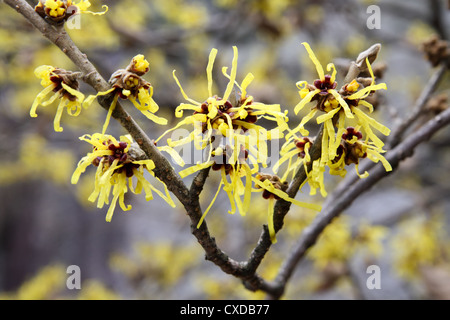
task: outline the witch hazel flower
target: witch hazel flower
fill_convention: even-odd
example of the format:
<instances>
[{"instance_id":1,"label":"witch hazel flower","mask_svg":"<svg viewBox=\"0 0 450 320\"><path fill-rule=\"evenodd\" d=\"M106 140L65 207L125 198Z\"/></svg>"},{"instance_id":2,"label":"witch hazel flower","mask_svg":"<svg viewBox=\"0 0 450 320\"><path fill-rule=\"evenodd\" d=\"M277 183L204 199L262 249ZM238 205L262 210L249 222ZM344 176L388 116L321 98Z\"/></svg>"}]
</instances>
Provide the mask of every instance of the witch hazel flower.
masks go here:
<instances>
[{"instance_id":1,"label":"witch hazel flower","mask_svg":"<svg viewBox=\"0 0 450 320\"><path fill-rule=\"evenodd\" d=\"M230 161L234 154L234 149L229 145L220 145L212 151L212 162L209 164L212 170L220 172L221 177L219 185L215 195L199 221L197 227L199 227L215 202L219 193L222 188L227 194L231 208L228 213L233 214L238 210L242 216L245 216L250 206L252 187L252 176L257 173L258 167L256 163L252 169L247 162L250 153L242 146L237 159L234 161ZM243 178L245 178L245 183L244 185Z\"/></svg>"},{"instance_id":2,"label":"witch hazel flower","mask_svg":"<svg viewBox=\"0 0 450 320\"><path fill-rule=\"evenodd\" d=\"M373 105L366 100L376 91L387 88L385 83L376 84L374 74L368 57L365 58L365 65L371 77L353 79L337 90L336 69L332 63L327 65L327 71L331 71L331 75L326 73L309 45L305 41L303 44L320 77L311 84L306 81L299 81L297 85L301 99L294 109L296 114L311 102L315 104L300 122L298 126L286 134L286 141L281 150L282 157L275 167L276 170L284 161L289 161L287 171L295 172L295 167L292 162L297 153L297 149L301 149L305 146L312 146L303 143L306 137L310 142L309 132L304 126L319 113L323 113L316 117L316 124L324 124L321 136L321 156L311 164L307 151L303 160L298 159L293 163L297 165L302 161L308 176L307 180L313 196L318 188L323 197L327 195L324 185L324 177L325 167L330 167L330 173L345 176L346 171L344 167L353 163L357 166L360 158L366 157L375 162L381 161L388 172L392 169L386 160L381 155L384 142L375 134L375 130L386 136L390 134L390 130L369 115L374 111ZM365 136L364 142L347 139L351 131L356 128L355 134L351 137ZM365 151L358 154L354 161L349 161L351 152L356 152L356 147ZM309 173L307 169L307 164L312 165ZM367 174L358 175L363 179Z\"/></svg>"},{"instance_id":3,"label":"witch hazel flower","mask_svg":"<svg viewBox=\"0 0 450 320\"><path fill-rule=\"evenodd\" d=\"M227 73L227 68L223 67L222 72L229 80L223 95L213 94L212 89L213 85L212 72L215 59L218 51L214 47L211 51L206 69L207 77L208 96L202 103L192 99L186 94L174 72L173 76L183 96L188 103L182 103L175 109L175 116L179 118L183 117L186 110L192 111L191 115L186 116L174 127L166 131L157 141L171 132L185 125L192 126L193 130L188 136L176 141L167 138L167 145L172 148L193 142L197 150L203 150L208 147L212 146L212 141L219 136L236 143L230 144L230 148L234 148L234 155L231 159L236 159L242 145L254 155L258 162L266 166L267 154L267 148L266 141L283 137L283 131L287 129L287 111L282 112L279 104L268 105L258 102L251 96L247 94L247 88L255 77L250 72L240 84L236 83L238 51L234 45L233 50L234 55L230 74ZM267 130L256 123L261 117L276 122L277 127L271 130ZM203 163L182 172L187 175L206 167L211 164ZM236 94L236 88L240 91Z\"/></svg>"},{"instance_id":4,"label":"witch hazel flower","mask_svg":"<svg viewBox=\"0 0 450 320\"><path fill-rule=\"evenodd\" d=\"M30 117L37 117L37 107L40 105L47 106L59 99L59 102L54 120L54 129L57 133L64 131L60 124L63 111L66 109L68 114L72 116L78 116L81 112L83 103L85 98L84 94L78 91L79 84L77 79L81 74L47 65L43 65L35 69L34 72L37 78L41 79L41 84L44 88L36 97L30 110Z\"/></svg>"},{"instance_id":5,"label":"witch hazel flower","mask_svg":"<svg viewBox=\"0 0 450 320\"><path fill-rule=\"evenodd\" d=\"M102 12L93 12L88 10L91 6L90 0L80 0L79 2L75 2L71 0L39 0L38 4L35 7L35 11L42 17L48 21L59 25L65 22L74 15L82 13L85 14L101 15L105 14L108 10L108 6L104 5L101 7L106 11Z\"/></svg>"},{"instance_id":6,"label":"witch hazel flower","mask_svg":"<svg viewBox=\"0 0 450 320\"><path fill-rule=\"evenodd\" d=\"M142 54L135 55L126 69L120 69L114 72L111 76L109 82L112 86L111 89L89 96L86 100L86 104L89 104L99 96L111 95L113 96L102 131L103 135L105 133L109 124L111 116L117 104L119 98L130 101L138 110L150 120L161 125L166 125L168 121L164 118L156 116L155 114L159 109L159 107L153 99L153 89L152 84L141 77L149 71L149 63Z\"/></svg>"},{"instance_id":7,"label":"witch hazel flower","mask_svg":"<svg viewBox=\"0 0 450 320\"><path fill-rule=\"evenodd\" d=\"M304 80L297 83L301 100L293 110L297 114L310 102L315 102L315 105L292 132L298 132L304 136L309 136L309 131L304 128L305 124L311 120L320 111L325 113L317 117L316 122L319 124L324 124L324 133L322 139L322 163L326 163L329 159L333 159L336 155L336 151L341 140L334 138L341 136L349 119L355 119L356 125L361 125L370 139L380 147L383 145L381 141L373 132L373 127L385 135L389 135L390 130L365 113L360 107L368 108L369 113L373 113L373 106L364 99L374 92L381 89L387 89L385 83L375 84L375 78L370 64L367 57L365 62L373 80L366 86L354 79L349 83L344 85L339 91L337 90L336 71L334 64L330 63L327 66L327 71L332 71L332 75L325 75L323 68L307 42L303 42L311 60L315 66L318 74L320 78L314 81L313 86Z\"/></svg>"},{"instance_id":8,"label":"witch hazel flower","mask_svg":"<svg viewBox=\"0 0 450 320\"><path fill-rule=\"evenodd\" d=\"M359 177L364 178L368 176L367 172L360 174L358 168L359 160L367 157L372 161L376 163L381 162L387 172L392 171L392 167L382 154L384 151L374 144L363 140L363 135L358 127L347 127L342 135L341 143L338 149L338 154L328 165L330 168L330 174L345 176L345 167L351 164L355 164L355 170Z\"/></svg>"},{"instance_id":9,"label":"witch hazel flower","mask_svg":"<svg viewBox=\"0 0 450 320\"><path fill-rule=\"evenodd\" d=\"M153 192L157 193L160 197L166 201L171 207L175 207L175 204L171 198L166 185L157 178L152 170L156 167L152 160L138 160L138 152L133 148L133 144L130 136L121 136L119 141L110 135L96 133L92 135L85 135L79 138L91 144L94 149L80 160L72 176L71 183L77 184L82 173L91 165L97 167L95 175L94 190L87 200L93 202L97 201L97 207L102 208L105 204L109 205L106 217L106 221L110 222L118 202L123 211L131 210L131 205L125 205L125 195L129 189L132 193L139 194L145 191L145 199L148 201L153 199ZM147 180L146 173L149 174L162 183L164 187L164 193L159 190L155 187ZM133 182L133 176L137 181L135 186ZM110 200L110 194L114 197Z\"/></svg>"},{"instance_id":10,"label":"witch hazel flower","mask_svg":"<svg viewBox=\"0 0 450 320\"><path fill-rule=\"evenodd\" d=\"M282 146L280 152L280 157L274 165L272 169L274 173L278 173L280 167L287 161L288 163L284 173L280 180L285 181L291 173L293 180L296 170L299 166L303 164L306 170L306 166L310 161L311 159L309 151L315 139L308 137L299 136L294 133L292 133Z\"/></svg>"},{"instance_id":11,"label":"witch hazel flower","mask_svg":"<svg viewBox=\"0 0 450 320\"><path fill-rule=\"evenodd\" d=\"M172 148L189 144L193 142L196 150L209 150L206 161L201 162L180 172L180 176L184 177L202 169L212 166L214 162L211 158L214 149L220 146L223 139L230 142L225 144L227 152L231 152L230 165L236 164L243 147L249 154L249 159L253 165L260 163L267 167L267 140L280 138L287 127L286 123L288 119L286 115L287 111L282 112L279 104L269 105L258 102L251 96L247 94L247 88L254 78L250 72L239 85L236 81L238 52L237 47L233 46L234 55L231 70L229 75L226 67L222 68L222 72L229 80L223 95L213 94L212 89L213 85L212 76L213 65L217 54L217 49L212 49L209 56L208 64L206 69L207 77L208 96L202 103L190 98L183 89L174 71L173 76L183 96L188 103L181 103L175 110L176 117L181 118L187 109L193 113L187 116L172 128L168 130L155 141L157 142L169 133L183 126L189 126L194 128L189 135L176 141L168 138L166 151ZM268 131L255 123L263 117L277 123L277 128ZM236 88L240 91L236 94Z\"/></svg>"},{"instance_id":12,"label":"witch hazel flower","mask_svg":"<svg viewBox=\"0 0 450 320\"><path fill-rule=\"evenodd\" d=\"M247 89L255 77L249 72L240 83L236 82L238 50L234 45L233 50L234 55L230 72L227 67L222 67L222 74L229 80L223 95L213 94L212 70L217 53L217 49L211 49L206 69L207 77L208 97L202 102L192 99L186 94L174 72L173 76L181 92L187 103L182 103L175 109L175 115L181 119L187 110L192 112L172 128L166 131L157 141L171 132L183 126L189 126L194 129L186 136L178 140L167 139L167 145L164 150L176 155L175 149L170 149L193 143L196 149L206 153L206 158L187 168L182 170L178 173L183 178L203 169L210 168L214 171L220 171L221 179L216 193L199 222L199 227L215 201L222 187L227 194L231 205L230 214L239 211L241 215L245 215L250 207L251 193L261 191L253 188L253 184L258 185L261 190L265 188L271 192L275 192L280 198L296 203L294 199L289 198L282 190L274 191L273 186L267 182L263 183L255 177L259 170L260 166L267 167L267 140L283 138L288 122L287 111L282 112L279 104L269 105L258 102L253 96L249 95ZM275 122L276 128L268 130L256 123L262 118ZM185 164L174 159L180 166Z\"/></svg>"}]
</instances>

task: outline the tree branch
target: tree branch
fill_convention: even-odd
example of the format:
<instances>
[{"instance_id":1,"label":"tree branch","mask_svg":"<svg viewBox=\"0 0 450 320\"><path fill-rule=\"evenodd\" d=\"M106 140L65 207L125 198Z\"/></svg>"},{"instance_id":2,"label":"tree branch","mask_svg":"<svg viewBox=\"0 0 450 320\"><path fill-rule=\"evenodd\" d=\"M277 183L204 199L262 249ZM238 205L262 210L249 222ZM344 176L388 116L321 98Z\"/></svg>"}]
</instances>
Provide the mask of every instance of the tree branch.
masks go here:
<instances>
[{"instance_id":1,"label":"tree branch","mask_svg":"<svg viewBox=\"0 0 450 320\"><path fill-rule=\"evenodd\" d=\"M202 215L198 196L206 179L208 171L203 171L197 176L196 181L190 191L183 182L179 175L175 172L169 161L163 156L151 140L128 113L127 113L118 102L112 116L127 130L149 159L153 160L156 166L154 170L156 176L166 184L168 188L178 199L184 207L191 221L191 231L203 248L207 259L215 263L225 272L239 277L243 273L239 263L229 258L217 245L214 238L210 236L205 220L198 229L197 224ZM81 52L63 28L55 28L42 19L25 0L4 0L4 2L24 16L27 20L49 40L61 49L83 73L83 80L98 91L107 91L110 87L105 79L101 76L85 54ZM112 97L107 97L98 101L104 109L108 110Z\"/></svg>"},{"instance_id":2,"label":"tree branch","mask_svg":"<svg viewBox=\"0 0 450 320\"><path fill-rule=\"evenodd\" d=\"M324 205L323 210L317 216L309 226L305 228L293 249L290 256L285 260L275 281L270 286L273 292L277 292L277 295L272 295L273 298L279 298L284 291L286 285L289 279L292 275L297 265L305 255L308 249L314 245L320 235L328 224L353 202L357 197L369 189L380 180L390 174L390 172L386 172L383 166L378 164L369 171L369 176L354 183L348 186L346 191L336 198L328 198ZM439 130L450 123L450 110L449 108L428 122L418 130L412 134L396 147L392 150L387 152L386 158L395 169L402 160L412 155L415 148L421 143L428 140Z\"/></svg>"},{"instance_id":3,"label":"tree branch","mask_svg":"<svg viewBox=\"0 0 450 320\"><path fill-rule=\"evenodd\" d=\"M446 63L442 63L431 77L427 84L421 93L414 106L412 110L404 120L396 126L395 126L387 140L386 144L388 148L394 148L398 144L406 130L422 115L427 103L430 98L432 94L436 89L439 83L445 74L448 67Z\"/></svg>"},{"instance_id":4,"label":"tree branch","mask_svg":"<svg viewBox=\"0 0 450 320\"><path fill-rule=\"evenodd\" d=\"M286 192L290 198L295 198L301 185L307 178L307 172L311 171L313 162L321 157L322 146L323 125L322 123L310 151L311 161L305 168L302 164L298 169ZM359 54L357 58L351 65L345 77L344 83L348 83L359 76L360 73L367 70L366 57L371 64L376 58L381 48L381 44L375 44ZM269 233L268 228L264 226L262 233L258 242L245 266L255 271L270 248L272 244ZM283 227L284 219L291 207L291 203L280 198L275 204L274 211L274 228L276 233ZM245 285L257 289L263 290L273 296L277 296L281 293L279 287L270 284L265 282L257 276L255 278L250 277Z\"/></svg>"},{"instance_id":5,"label":"tree branch","mask_svg":"<svg viewBox=\"0 0 450 320\"><path fill-rule=\"evenodd\" d=\"M245 286L251 290L263 290L275 298L279 298L283 294L286 284L298 262L304 255L307 249L314 244L318 237L331 220L353 201L355 197L369 188L387 174L381 166L373 167L368 178L359 181L346 191L336 200L326 202L324 210L317 217L314 221L302 234L292 254L285 262L275 282L270 283L261 278L256 271L271 246L268 228L264 225L260 238L247 261L239 262L232 259L217 246L214 238L210 234L205 220L198 229L198 222L202 216L199 197L210 171L209 168L200 171L194 179L190 187L187 187L168 161L160 152L151 140L118 102L112 115L131 135L149 159L153 160L156 166L154 170L156 176L167 185L168 189L177 197L184 207L191 223L191 232L205 251L205 257L221 268L225 272L243 280ZM19 12L38 30L65 53L83 74L83 80L98 91L107 91L111 86L99 73L94 66L73 42L63 27L54 27L41 18L25 0L4 0L4 2ZM416 145L429 137L438 129L450 122L450 112L447 110L424 126L387 154L386 158L394 167L413 150ZM365 58L367 55L372 62L375 58L380 46L376 44L361 54L349 70L346 79L354 78L365 69ZM290 203L279 199L274 206L274 224L276 233L282 228L284 219L290 208ZM300 186L307 178L305 168L301 165L286 193L293 199L296 195ZM310 152L312 160L307 170L311 170L312 162L321 156L322 126ZM98 99L101 106L107 111L110 106L112 96L106 96ZM418 101L418 110L416 116L412 116L403 127L408 127L419 115L427 99L422 102ZM443 75L444 70L439 69L434 85L429 83L431 93ZM393 136L394 142L400 141L403 129Z\"/></svg>"}]
</instances>

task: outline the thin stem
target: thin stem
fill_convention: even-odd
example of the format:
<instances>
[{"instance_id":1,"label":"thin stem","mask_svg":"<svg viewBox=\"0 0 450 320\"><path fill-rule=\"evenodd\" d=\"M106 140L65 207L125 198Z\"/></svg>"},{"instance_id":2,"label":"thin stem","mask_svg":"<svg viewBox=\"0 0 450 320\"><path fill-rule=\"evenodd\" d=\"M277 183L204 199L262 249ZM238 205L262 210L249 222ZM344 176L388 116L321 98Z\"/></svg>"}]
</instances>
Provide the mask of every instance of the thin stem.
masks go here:
<instances>
[{"instance_id":1,"label":"thin stem","mask_svg":"<svg viewBox=\"0 0 450 320\"><path fill-rule=\"evenodd\" d=\"M445 74L448 67L446 63L442 63L434 73L421 93L414 106L412 110L405 119L394 128L387 141L386 144L388 148L394 148L399 142L407 129L422 115L428 101L436 89L441 80Z\"/></svg>"}]
</instances>

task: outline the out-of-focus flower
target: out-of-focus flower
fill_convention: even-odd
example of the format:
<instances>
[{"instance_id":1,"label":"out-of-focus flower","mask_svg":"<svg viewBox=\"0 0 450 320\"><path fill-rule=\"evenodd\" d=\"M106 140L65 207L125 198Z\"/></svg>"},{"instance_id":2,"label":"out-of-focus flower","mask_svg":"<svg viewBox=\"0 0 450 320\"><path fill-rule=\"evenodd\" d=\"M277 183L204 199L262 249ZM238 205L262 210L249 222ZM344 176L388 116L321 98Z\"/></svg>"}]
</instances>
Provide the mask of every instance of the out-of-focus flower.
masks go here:
<instances>
[{"instance_id":1,"label":"out-of-focus flower","mask_svg":"<svg viewBox=\"0 0 450 320\"><path fill-rule=\"evenodd\" d=\"M85 96L77 90L79 85L77 79L80 73L76 73L62 69L47 65L43 65L35 69L35 76L41 79L41 84L44 88L36 97L32 105L30 112L30 117L37 117L36 109L39 105L46 106L54 102L55 100L60 99L54 120L54 130L61 133L64 129L60 126L60 122L63 110L66 108L69 115L73 116L77 116L80 114ZM52 96L46 100L47 96L53 92ZM88 104L83 105L88 107Z\"/></svg>"},{"instance_id":2,"label":"out-of-focus flower","mask_svg":"<svg viewBox=\"0 0 450 320\"><path fill-rule=\"evenodd\" d=\"M144 169L154 177L153 170L155 166L152 160L137 160L135 154L131 149L132 142L129 136L122 136L119 142L113 136L96 133L92 135L85 135L79 138L93 145L93 150L80 160L77 167L72 176L71 184L76 184L80 176L86 169L91 164L97 167L95 178L95 188L88 200L92 202L97 201L97 207L102 208L105 204L109 204L109 197L112 191L113 197L106 216L106 221L110 222L118 200L122 210L126 211L131 209L131 205L125 205L124 198L129 189L134 193L139 194L144 190L147 202L153 199L152 191L156 192L159 196L165 200L170 206L176 207L164 183L165 195L151 184L144 175ZM137 183L134 188L132 178L133 176L137 178Z\"/></svg>"},{"instance_id":3,"label":"out-of-focus flower","mask_svg":"<svg viewBox=\"0 0 450 320\"><path fill-rule=\"evenodd\" d=\"M385 226L377 225L370 225L366 223L362 223L359 227L355 238L354 239L354 243L361 249L365 252L374 256L380 256L383 251L383 245L382 240L386 237L388 230Z\"/></svg>"},{"instance_id":4,"label":"out-of-focus flower","mask_svg":"<svg viewBox=\"0 0 450 320\"><path fill-rule=\"evenodd\" d=\"M58 293L64 286L67 276L64 266L56 263L55 265L49 265L43 268L33 277L24 282L17 291L15 295L14 299L19 300L45 300L52 299L54 294Z\"/></svg>"},{"instance_id":5,"label":"out-of-focus flower","mask_svg":"<svg viewBox=\"0 0 450 320\"><path fill-rule=\"evenodd\" d=\"M0 185L6 185L36 179L48 181L61 186L65 185L72 174L72 163L76 160L71 150L67 149L53 148L45 138L37 134L29 134L24 137L20 144L19 154L8 161L4 159L0 168ZM50 163L53 165L48 165Z\"/></svg>"},{"instance_id":6,"label":"out-of-focus flower","mask_svg":"<svg viewBox=\"0 0 450 320\"><path fill-rule=\"evenodd\" d=\"M110 289L98 280L90 279L85 281L84 281L82 285L82 289L77 297L78 300L119 300L122 298L118 294Z\"/></svg>"},{"instance_id":7,"label":"out-of-focus flower","mask_svg":"<svg viewBox=\"0 0 450 320\"><path fill-rule=\"evenodd\" d=\"M141 242L133 243L132 251L126 254L114 253L111 257L109 263L112 269L119 272L128 278L131 282L138 281L150 282L154 285L159 285L162 289L173 288L182 279L186 272L188 272L198 264L197 256L199 248L193 245L181 244L183 245L166 242L151 243Z\"/></svg>"},{"instance_id":8,"label":"out-of-focus flower","mask_svg":"<svg viewBox=\"0 0 450 320\"><path fill-rule=\"evenodd\" d=\"M316 266L322 269L331 263L341 263L346 261L354 252L354 247L352 244L352 234L347 220L343 217L339 217L326 227L320 236L315 246L309 251L308 255L314 262Z\"/></svg>"},{"instance_id":9,"label":"out-of-focus flower","mask_svg":"<svg viewBox=\"0 0 450 320\"><path fill-rule=\"evenodd\" d=\"M434 67L438 66L441 62L450 59L450 46L448 41L439 38L439 35L434 34L424 41L421 45L421 49L423 52L425 57L431 64Z\"/></svg>"},{"instance_id":10,"label":"out-of-focus flower","mask_svg":"<svg viewBox=\"0 0 450 320\"><path fill-rule=\"evenodd\" d=\"M153 95L153 89L152 84L140 77L149 71L149 63L142 54L135 55L126 69L120 69L113 73L109 81L112 86L109 90L92 95L86 99L86 103L90 104L95 98L109 94L113 94L113 99L108 111L107 117L103 127L102 133L105 133L109 123L112 114L119 98L131 101L136 108L149 119L158 124L164 125L167 124L167 120L157 116L154 113L158 111L159 107L152 97Z\"/></svg>"},{"instance_id":11,"label":"out-of-focus flower","mask_svg":"<svg viewBox=\"0 0 450 320\"><path fill-rule=\"evenodd\" d=\"M392 248L395 253L394 260L394 268L401 276L407 279L413 279L420 274L420 268L424 266L431 266L437 264L442 256L439 238L439 230L442 226L442 222L437 219L433 219L425 221L421 219L414 218L408 220L401 224L399 232L395 235L391 241Z\"/></svg>"},{"instance_id":12,"label":"out-of-focus flower","mask_svg":"<svg viewBox=\"0 0 450 320\"><path fill-rule=\"evenodd\" d=\"M77 3L71 0L40 0L38 4L35 6L35 10L39 15L47 20L57 24L62 23L66 21L72 16L76 14L83 13L87 13L95 15L101 15L105 14L108 10L108 6L104 5L101 7L106 11L102 12L97 12L87 11L91 4L89 0L81 0Z\"/></svg>"}]
</instances>

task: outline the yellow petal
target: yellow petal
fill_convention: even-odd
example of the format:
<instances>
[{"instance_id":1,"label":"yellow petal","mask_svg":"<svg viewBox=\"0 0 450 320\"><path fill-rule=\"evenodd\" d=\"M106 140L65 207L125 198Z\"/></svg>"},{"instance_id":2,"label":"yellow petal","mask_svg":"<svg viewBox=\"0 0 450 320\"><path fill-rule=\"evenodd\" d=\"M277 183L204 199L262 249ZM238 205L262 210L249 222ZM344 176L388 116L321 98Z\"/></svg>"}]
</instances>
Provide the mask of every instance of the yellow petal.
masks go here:
<instances>
[{"instance_id":1,"label":"yellow petal","mask_svg":"<svg viewBox=\"0 0 450 320\"><path fill-rule=\"evenodd\" d=\"M62 82L61 84L63 88L78 99L78 101L82 102L84 99L84 94L80 92L79 91L74 89Z\"/></svg>"},{"instance_id":2,"label":"yellow petal","mask_svg":"<svg viewBox=\"0 0 450 320\"><path fill-rule=\"evenodd\" d=\"M254 75L252 73L248 73L244 79L241 84L241 95L242 97L246 97L247 93L246 90L249 85L254 79Z\"/></svg>"},{"instance_id":3,"label":"yellow petal","mask_svg":"<svg viewBox=\"0 0 450 320\"><path fill-rule=\"evenodd\" d=\"M194 173L203 169L209 167L214 164L214 161L209 161L204 163L203 163L190 167L179 172L180 177L183 178Z\"/></svg>"},{"instance_id":4,"label":"yellow petal","mask_svg":"<svg viewBox=\"0 0 450 320\"><path fill-rule=\"evenodd\" d=\"M119 96L120 95L116 94L108 110L106 119L102 129L102 134L106 134L105 133L109 124L112 113L114 110L116 106L118 99Z\"/></svg>"},{"instance_id":5,"label":"yellow petal","mask_svg":"<svg viewBox=\"0 0 450 320\"><path fill-rule=\"evenodd\" d=\"M233 55L232 66L230 74L230 80L228 84L223 97L221 101L221 104L226 102L230 95L234 86L235 78L236 80L237 67L238 51L236 46L233 46Z\"/></svg>"},{"instance_id":6,"label":"yellow petal","mask_svg":"<svg viewBox=\"0 0 450 320\"><path fill-rule=\"evenodd\" d=\"M317 117L317 123L320 124L325 121L333 118L333 117L340 109L341 108L337 108L322 115Z\"/></svg>"},{"instance_id":7,"label":"yellow petal","mask_svg":"<svg viewBox=\"0 0 450 320\"><path fill-rule=\"evenodd\" d=\"M294 111L296 115L301 110L302 110L305 105L310 102L313 97L318 93L321 91L318 89L315 90L310 92L294 107Z\"/></svg>"},{"instance_id":8,"label":"yellow petal","mask_svg":"<svg viewBox=\"0 0 450 320\"><path fill-rule=\"evenodd\" d=\"M178 152L172 148L168 146L161 146L157 148L161 151L163 151L167 152L178 165L183 167L185 164L185 162Z\"/></svg>"},{"instance_id":9,"label":"yellow petal","mask_svg":"<svg viewBox=\"0 0 450 320\"><path fill-rule=\"evenodd\" d=\"M218 50L214 48L213 48L210 53L208 61L208 64L206 69L208 85L208 91L209 97L212 97L213 96L212 91L212 86L213 82L212 77L212 71L214 63Z\"/></svg>"},{"instance_id":10,"label":"yellow petal","mask_svg":"<svg viewBox=\"0 0 450 320\"><path fill-rule=\"evenodd\" d=\"M55 88L55 85L50 85L41 91L36 97L34 101L30 110L30 116L33 117L37 117L37 115L36 111L39 104L41 104L42 100Z\"/></svg>"},{"instance_id":11,"label":"yellow petal","mask_svg":"<svg viewBox=\"0 0 450 320\"><path fill-rule=\"evenodd\" d=\"M382 84L372 85L371 85L360 90L355 93L354 93L347 98L347 99L351 100L355 100L364 98L372 91L382 90L381 89L387 90L387 87L385 83L380 83Z\"/></svg>"},{"instance_id":12,"label":"yellow petal","mask_svg":"<svg viewBox=\"0 0 450 320\"><path fill-rule=\"evenodd\" d=\"M331 71L332 68L333 70L330 80L330 83L334 83L336 78L336 75L337 71L335 65L333 63L329 63L327 66L327 70L328 72Z\"/></svg>"},{"instance_id":13,"label":"yellow petal","mask_svg":"<svg viewBox=\"0 0 450 320\"><path fill-rule=\"evenodd\" d=\"M146 116L149 120L151 120L156 123L162 125L167 125L168 121L167 119L160 117L157 116L150 112L145 110L146 111L141 111L142 114Z\"/></svg>"},{"instance_id":14,"label":"yellow petal","mask_svg":"<svg viewBox=\"0 0 450 320\"><path fill-rule=\"evenodd\" d=\"M390 133L390 129L378 122L374 119L364 113L364 112L357 108L354 108L354 112L357 116L357 117L363 121L368 123L368 124L376 129L381 133L386 136L388 136Z\"/></svg>"},{"instance_id":15,"label":"yellow petal","mask_svg":"<svg viewBox=\"0 0 450 320\"><path fill-rule=\"evenodd\" d=\"M62 132L63 130L64 129L60 126L60 122L63 110L67 102L67 98L65 98L63 97L60 102L57 108L57 111L54 120L54 130L57 132Z\"/></svg>"},{"instance_id":16,"label":"yellow petal","mask_svg":"<svg viewBox=\"0 0 450 320\"><path fill-rule=\"evenodd\" d=\"M344 110L347 117L348 118L354 118L353 114L352 114L350 109L347 103L346 102L336 90L332 89L328 90L328 93L332 94L339 103Z\"/></svg>"},{"instance_id":17,"label":"yellow petal","mask_svg":"<svg viewBox=\"0 0 450 320\"><path fill-rule=\"evenodd\" d=\"M316 68L320 80L325 80L325 78L324 71L322 66L315 55L311 48L307 42L303 42L302 44L303 44L308 53L310 58L314 64Z\"/></svg>"},{"instance_id":18,"label":"yellow petal","mask_svg":"<svg viewBox=\"0 0 450 320\"><path fill-rule=\"evenodd\" d=\"M360 105L362 105L368 108L369 109L369 113L373 113L374 109L373 110L373 105L368 102L364 100L360 100L358 103L358 107Z\"/></svg>"},{"instance_id":19,"label":"yellow petal","mask_svg":"<svg viewBox=\"0 0 450 320\"><path fill-rule=\"evenodd\" d=\"M223 184L223 180L222 182L221 180L218 188L211 202L207 208L204 212L197 225L197 227L198 229L201 225L204 219L214 203L215 202L218 195L220 191Z\"/></svg>"},{"instance_id":20,"label":"yellow petal","mask_svg":"<svg viewBox=\"0 0 450 320\"><path fill-rule=\"evenodd\" d=\"M175 74L175 69L173 72L173 77L175 80L184 98L188 101L195 105L200 105L202 104L194 100L189 98L184 91L178 79Z\"/></svg>"},{"instance_id":21,"label":"yellow petal","mask_svg":"<svg viewBox=\"0 0 450 320\"><path fill-rule=\"evenodd\" d=\"M249 210L251 198L252 182L252 174L251 169L247 163L245 163L241 165L244 168L246 176L246 182L244 194L243 210L246 212Z\"/></svg>"}]
</instances>

